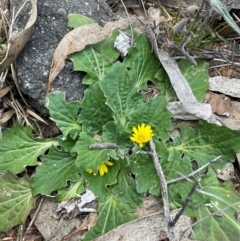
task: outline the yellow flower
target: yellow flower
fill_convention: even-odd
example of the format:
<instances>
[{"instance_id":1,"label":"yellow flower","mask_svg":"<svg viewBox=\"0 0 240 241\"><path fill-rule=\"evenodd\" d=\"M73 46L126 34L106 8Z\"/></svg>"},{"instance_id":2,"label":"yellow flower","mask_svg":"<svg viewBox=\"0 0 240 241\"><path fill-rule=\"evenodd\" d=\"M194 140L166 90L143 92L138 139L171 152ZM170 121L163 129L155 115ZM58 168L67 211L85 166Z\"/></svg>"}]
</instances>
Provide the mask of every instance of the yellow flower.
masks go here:
<instances>
[{"instance_id":1,"label":"yellow flower","mask_svg":"<svg viewBox=\"0 0 240 241\"><path fill-rule=\"evenodd\" d=\"M106 173L108 172L108 167L106 166L112 166L113 164L113 163L109 161L105 161L105 162L100 164L98 167L98 171L100 175L101 176L102 176ZM94 176L98 175L92 171L93 170L89 168L89 169L86 170L87 172L91 174L92 172Z\"/></svg>"},{"instance_id":2,"label":"yellow flower","mask_svg":"<svg viewBox=\"0 0 240 241\"><path fill-rule=\"evenodd\" d=\"M132 129L133 133L131 137L130 138L132 141L138 143L140 147L143 147L143 144L150 141L153 135L154 135L150 125L145 125L143 122L140 127L140 125L138 125L138 128L134 127Z\"/></svg>"},{"instance_id":3,"label":"yellow flower","mask_svg":"<svg viewBox=\"0 0 240 241\"><path fill-rule=\"evenodd\" d=\"M92 173L95 177L97 174L93 172L93 170L89 168L89 169L86 170L86 173L87 171L90 175Z\"/></svg>"}]
</instances>

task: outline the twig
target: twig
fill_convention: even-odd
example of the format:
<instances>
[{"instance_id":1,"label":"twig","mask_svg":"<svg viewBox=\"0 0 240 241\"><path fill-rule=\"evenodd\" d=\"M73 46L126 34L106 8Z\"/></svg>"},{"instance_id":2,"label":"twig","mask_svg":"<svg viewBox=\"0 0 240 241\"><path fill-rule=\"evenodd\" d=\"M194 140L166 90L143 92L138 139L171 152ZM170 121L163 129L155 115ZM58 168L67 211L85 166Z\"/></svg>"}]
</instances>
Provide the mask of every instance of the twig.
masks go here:
<instances>
[{"instance_id":1,"label":"twig","mask_svg":"<svg viewBox=\"0 0 240 241\"><path fill-rule=\"evenodd\" d=\"M192 228L198 224L206 219L215 215L218 215L220 211L221 212L222 212L236 205L240 205L240 202L236 202L236 203L230 205L224 208L212 213L213 214L210 214L199 220L189 227L185 229L181 235L180 240L178 241L181 241L184 235L190 227L191 228Z\"/></svg>"},{"instance_id":2,"label":"twig","mask_svg":"<svg viewBox=\"0 0 240 241\"><path fill-rule=\"evenodd\" d=\"M29 0L26 0L19 9L15 15L15 7L13 7L12 20L9 30L8 42L8 44L13 37L12 35L13 29L13 27L15 23L17 18L21 11L24 7L28 1Z\"/></svg>"},{"instance_id":3,"label":"twig","mask_svg":"<svg viewBox=\"0 0 240 241\"><path fill-rule=\"evenodd\" d=\"M138 154L151 155L153 154L149 151L137 151L136 153Z\"/></svg>"},{"instance_id":4,"label":"twig","mask_svg":"<svg viewBox=\"0 0 240 241\"><path fill-rule=\"evenodd\" d=\"M114 143L97 143L89 145L89 149L117 149L118 147L118 145Z\"/></svg>"},{"instance_id":5,"label":"twig","mask_svg":"<svg viewBox=\"0 0 240 241\"><path fill-rule=\"evenodd\" d=\"M34 214L30 223L28 226L28 227L22 239L22 241L25 241L27 234L29 233L32 226L36 218L41 207L44 200L44 198L41 198L40 202L37 209Z\"/></svg>"},{"instance_id":6,"label":"twig","mask_svg":"<svg viewBox=\"0 0 240 241\"><path fill-rule=\"evenodd\" d=\"M180 211L176 214L175 218L171 221L170 221L168 225L171 227L174 227L175 223L176 224L180 217L184 212L187 207L191 197L194 193L198 184L198 181L195 181L192 188L189 193L187 197L186 198L185 202L182 207Z\"/></svg>"},{"instance_id":7,"label":"twig","mask_svg":"<svg viewBox=\"0 0 240 241\"><path fill-rule=\"evenodd\" d=\"M219 156L215 158L201 167L191 173L187 175L185 175L181 177L177 178L167 181L167 184L169 184L177 182L193 176L200 172L202 170L209 166L211 164L217 161L222 157L220 156Z\"/></svg>"},{"instance_id":8,"label":"twig","mask_svg":"<svg viewBox=\"0 0 240 241\"><path fill-rule=\"evenodd\" d=\"M150 141L150 149L151 149L154 166L156 170L160 182L161 188L161 192L162 196L164 213L165 220L167 223L169 228L169 223L172 221L170 213L170 209L168 197L168 193L167 184L162 168L160 164L159 159L157 154L155 145L152 139ZM168 231L169 239L172 240L172 233L170 229L168 229Z\"/></svg>"},{"instance_id":9,"label":"twig","mask_svg":"<svg viewBox=\"0 0 240 241\"><path fill-rule=\"evenodd\" d=\"M19 225L18 229L17 233L18 232L16 241L21 241L22 240L22 236L24 227L24 225Z\"/></svg>"},{"instance_id":10,"label":"twig","mask_svg":"<svg viewBox=\"0 0 240 241\"><path fill-rule=\"evenodd\" d=\"M16 72L14 67L12 63L11 66L10 64L11 68L12 77L18 92L21 98L25 104L30 110L31 108L26 101L25 98L24 98L19 85Z\"/></svg>"},{"instance_id":11,"label":"twig","mask_svg":"<svg viewBox=\"0 0 240 241\"><path fill-rule=\"evenodd\" d=\"M123 1L124 0L120 0L122 4L127 15L130 29L131 29L131 48L133 45L134 38L133 34L133 30L131 22L129 20L130 19L129 14L125 5Z\"/></svg>"}]
</instances>

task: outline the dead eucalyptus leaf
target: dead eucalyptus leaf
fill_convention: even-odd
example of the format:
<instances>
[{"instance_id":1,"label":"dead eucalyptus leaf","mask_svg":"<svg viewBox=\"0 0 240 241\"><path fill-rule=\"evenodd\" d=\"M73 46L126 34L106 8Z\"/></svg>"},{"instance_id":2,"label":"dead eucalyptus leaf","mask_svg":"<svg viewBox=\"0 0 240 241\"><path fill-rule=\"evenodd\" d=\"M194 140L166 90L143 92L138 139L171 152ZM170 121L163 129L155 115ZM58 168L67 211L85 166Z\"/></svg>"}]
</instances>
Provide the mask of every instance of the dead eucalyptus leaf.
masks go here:
<instances>
[{"instance_id":1,"label":"dead eucalyptus leaf","mask_svg":"<svg viewBox=\"0 0 240 241\"><path fill-rule=\"evenodd\" d=\"M212 114L212 112L210 104L197 102L188 102L182 103L178 101L174 101L176 102L170 102L167 104L167 108L172 114L175 119L188 120L197 120L199 119L208 120Z\"/></svg>"},{"instance_id":2,"label":"dead eucalyptus leaf","mask_svg":"<svg viewBox=\"0 0 240 241\"><path fill-rule=\"evenodd\" d=\"M8 86L0 90L0 98L1 98L7 94L13 87L13 85L9 86Z\"/></svg>"},{"instance_id":3,"label":"dead eucalyptus leaf","mask_svg":"<svg viewBox=\"0 0 240 241\"><path fill-rule=\"evenodd\" d=\"M132 18L120 20L115 22L111 22L107 23L104 27L102 27L96 23L84 25L74 29L65 35L59 44L54 53L50 71L49 78L46 90L47 94L50 91L51 85L53 81L63 68L65 64L65 60L69 54L80 51L84 49L86 45L94 44L99 42L108 37L111 36L113 30L118 29L125 30L130 28L129 22L132 27L139 27L137 28L143 27L139 20L135 17Z\"/></svg>"},{"instance_id":4,"label":"dead eucalyptus leaf","mask_svg":"<svg viewBox=\"0 0 240 241\"><path fill-rule=\"evenodd\" d=\"M0 72L2 72L7 69L10 65L10 64L14 62L17 57L27 42L32 33L33 27L36 21L37 15L37 0L31 0L32 8L31 16L30 17L25 27L25 29L20 32L14 37L11 39L10 40L8 44L6 56L5 57L0 64Z\"/></svg>"},{"instance_id":5,"label":"dead eucalyptus leaf","mask_svg":"<svg viewBox=\"0 0 240 241\"><path fill-rule=\"evenodd\" d=\"M209 105L203 103L199 103L194 95L190 86L188 82L181 72L175 60L171 58L167 52L163 49L159 48L157 43L156 38L152 30L147 29L147 34L153 49L156 56L159 60L167 73L170 80L172 86L178 98L181 103L184 110L190 114L193 114L200 119L204 118L207 122L214 123L218 125L222 125L221 121L211 112L209 114ZM193 111L191 108L193 105L202 107L199 109L194 108Z\"/></svg>"},{"instance_id":6,"label":"dead eucalyptus leaf","mask_svg":"<svg viewBox=\"0 0 240 241\"><path fill-rule=\"evenodd\" d=\"M163 240L161 236L162 233L167 232L167 225L164 216L162 212L158 212L147 216L119 226L106 234L98 238L94 239L94 241L104 241L108 240L115 241L144 241ZM191 223L190 218L184 215L182 215L176 225L174 229L174 240L180 240L180 238L181 234L186 228L190 227ZM185 236L181 240L184 241L195 241L187 237L190 233L188 231ZM175 216L179 210L175 210L171 212Z\"/></svg>"}]
</instances>

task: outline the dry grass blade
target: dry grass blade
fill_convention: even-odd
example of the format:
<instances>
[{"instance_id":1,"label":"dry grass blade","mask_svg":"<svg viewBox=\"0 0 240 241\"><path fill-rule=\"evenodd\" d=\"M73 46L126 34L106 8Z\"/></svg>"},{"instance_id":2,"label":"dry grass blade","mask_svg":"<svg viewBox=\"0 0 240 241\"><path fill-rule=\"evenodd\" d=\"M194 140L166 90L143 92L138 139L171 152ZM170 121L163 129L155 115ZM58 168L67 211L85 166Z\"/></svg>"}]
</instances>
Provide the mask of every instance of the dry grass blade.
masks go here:
<instances>
[{"instance_id":1,"label":"dry grass blade","mask_svg":"<svg viewBox=\"0 0 240 241\"><path fill-rule=\"evenodd\" d=\"M48 125L48 123L44 121L41 117L31 110L27 108L26 113L27 113L33 117L47 125Z\"/></svg>"},{"instance_id":2,"label":"dry grass blade","mask_svg":"<svg viewBox=\"0 0 240 241\"><path fill-rule=\"evenodd\" d=\"M0 90L0 98L4 97L10 90L13 90L11 89L15 86L11 85L9 86L8 86Z\"/></svg>"}]
</instances>

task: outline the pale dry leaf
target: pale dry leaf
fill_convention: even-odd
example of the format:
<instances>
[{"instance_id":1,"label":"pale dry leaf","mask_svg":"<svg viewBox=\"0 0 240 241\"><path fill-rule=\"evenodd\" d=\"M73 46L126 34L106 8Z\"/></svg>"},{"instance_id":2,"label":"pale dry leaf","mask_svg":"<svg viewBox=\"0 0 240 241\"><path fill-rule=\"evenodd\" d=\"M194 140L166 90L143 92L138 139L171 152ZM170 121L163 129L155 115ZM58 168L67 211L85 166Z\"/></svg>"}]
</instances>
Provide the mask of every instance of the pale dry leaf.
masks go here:
<instances>
[{"instance_id":1,"label":"pale dry leaf","mask_svg":"<svg viewBox=\"0 0 240 241\"><path fill-rule=\"evenodd\" d=\"M102 27L96 23L84 25L74 29L65 35L59 44L54 53L50 71L49 78L47 85L46 91L47 93L50 91L51 85L53 81L63 68L65 64L65 60L69 54L80 51L84 49L86 45L94 44L99 42L110 36L111 36L113 30L117 29L124 30L129 29L129 22L132 27L143 27L139 20L135 17L121 20L115 22L111 22L107 23L104 27Z\"/></svg>"},{"instance_id":2,"label":"pale dry leaf","mask_svg":"<svg viewBox=\"0 0 240 241\"><path fill-rule=\"evenodd\" d=\"M128 49L131 45L131 36L128 34L120 30L119 29L119 34L116 39L114 43L114 47L117 48L118 51L125 57L128 53Z\"/></svg>"},{"instance_id":3,"label":"pale dry leaf","mask_svg":"<svg viewBox=\"0 0 240 241\"><path fill-rule=\"evenodd\" d=\"M0 90L0 98L4 97L13 87L13 85L9 85L11 86L8 86Z\"/></svg>"},{"instance_id":4,"label":"pale dry leaf","mask_svg":"<svg viewBox=\"0 0 240 241\"><path fill-rule=\"evenodd\" d=\"M228 162L227 164L226 162L226 164L222 170L218 169L216 171L217 177L222 180L224 181L233 180L235 175L235 173L233 163Z\"/></svg>"},{"instance_id":5,"label":"pale dry leaf","mask_svg":"<svg viewBox=\"0 0 240 241\"><path fill-rule=\"evenodd\" d=\"M184 102L182 103L178 101L174 101L176 102L170 102L167 104L167 108L172 114L175 119L188 120L197 120L199 119L208 120L212 114L212 112L210 104L197 102Z\"/></svg>"},{"instance_id":6,"label":"pale dry leaf","mask_svg":"<svg viewBox=\"0 0 240 241\"><path fill-rule=\"evenodd\" d=\"M151 214L147 216L119 226L106 234L98 238L94 239L94 241L104 241L108 240L115 241L147 241L160 240L160 232L167 232L167 224L165 220L163 212L156 212L158 213ZM174 240L180 240L180 237L183 231L191 225L191 221L189 217L182 215L176 225L174 229ZM193 241L192 239L188 238L189 230L182 239L182 241ZM174 210L171 213L174 217L179 210Z\"/></svg>"},{"instance_id":7,"label":"pale dry leaf","mask_svg":"<svg viewBox=\"0 0 240 241\"><path fill-rule=\"evenodd\" d=\"M0 72L2 72L7 69L10 65L10 64L14 62L17 57L27 42L29 38L30 37L35 23L37 18L37 0L31 0L32 8L31 16L30 17L24 29L20 32L13 38L9 41L6 55L5 57L0 64Z\"/></svg>"},{"instance_id":8,"label":"pale dry leaf","mask_svg":"<svg viewBox=\"0 0 240 241\"><path fill-rule=\"evenodd\" d=\"M213 77L209 78L209 81L210 85L209 90L219 92L229 96L240 98L240 93L239 91L240 87L240 83L239 79L235 78L230 78L222 76L215 76L217 77Z\"/></svg>"}]
</instances>

